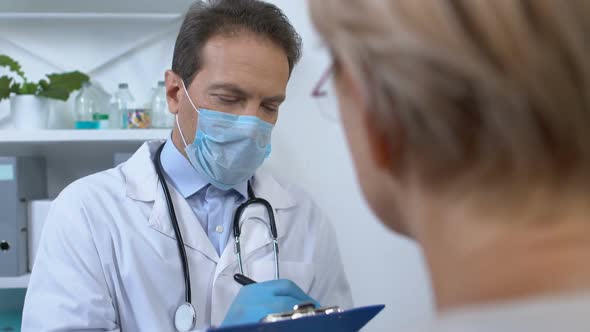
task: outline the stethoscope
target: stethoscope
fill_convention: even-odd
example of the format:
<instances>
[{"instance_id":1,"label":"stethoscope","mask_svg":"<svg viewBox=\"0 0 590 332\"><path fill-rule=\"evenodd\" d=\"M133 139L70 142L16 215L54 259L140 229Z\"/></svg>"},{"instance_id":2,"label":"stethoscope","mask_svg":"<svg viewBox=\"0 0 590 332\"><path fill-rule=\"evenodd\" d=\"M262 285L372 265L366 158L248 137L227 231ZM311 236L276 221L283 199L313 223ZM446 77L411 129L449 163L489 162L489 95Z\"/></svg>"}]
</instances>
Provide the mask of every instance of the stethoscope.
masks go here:
<instances>
[{"instance_id":1,"label":"stethoscope","mask_svg":"<svg viewBox=\"0 0 590 332\"><path fill-rule=\"evenodd\" d=\"M175 312L174 319L174 323L175 327L178 332L187 332L193 330L195 327L197 319L196 311L191 301L191 287L189 267L186 253L182 236L169 190L163 174L161 160L161 155L164 145L163 143L158 149L155 155L154 162L155 167L158 178L162 186L166 200L167 206L177 240L177 244L180 255L184 275L185 293L185 303L179 305ZM250 181L248 181L248 200L237 208L233 221L233 229L235 241L235 252L237 256L239 265L240 273L244 274L240 242L241 229L240 224L241 216L249 205L259 204L264 206L269 217L270 231L272 238L275 263L275 279L279 280L279 264L278 255L279 251L278 236L273 208L267 200L255 197Z\"/></svg>"}]
</instances>

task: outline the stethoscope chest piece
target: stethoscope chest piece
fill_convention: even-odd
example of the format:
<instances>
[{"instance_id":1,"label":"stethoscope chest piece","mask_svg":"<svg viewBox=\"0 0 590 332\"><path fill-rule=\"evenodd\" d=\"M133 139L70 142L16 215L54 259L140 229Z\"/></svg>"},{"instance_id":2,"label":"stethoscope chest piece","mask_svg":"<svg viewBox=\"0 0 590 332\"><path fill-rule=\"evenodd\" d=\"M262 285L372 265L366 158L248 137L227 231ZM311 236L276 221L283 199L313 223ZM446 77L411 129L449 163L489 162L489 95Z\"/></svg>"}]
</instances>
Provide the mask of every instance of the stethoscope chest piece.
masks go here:
<instances>
[{"instance_id":1,"label":"stethoscope chest piece","mask_svg":"<svg viewBox=\"0 0 590 332\"><path fill-rule=\"evenodd\" d=\"M196 322L196 312L192 304L188 303L184 303L177 308L174 317L174 322L176 331L181 332L187 332L195 329Z\"/></svg>"}]
</instances>

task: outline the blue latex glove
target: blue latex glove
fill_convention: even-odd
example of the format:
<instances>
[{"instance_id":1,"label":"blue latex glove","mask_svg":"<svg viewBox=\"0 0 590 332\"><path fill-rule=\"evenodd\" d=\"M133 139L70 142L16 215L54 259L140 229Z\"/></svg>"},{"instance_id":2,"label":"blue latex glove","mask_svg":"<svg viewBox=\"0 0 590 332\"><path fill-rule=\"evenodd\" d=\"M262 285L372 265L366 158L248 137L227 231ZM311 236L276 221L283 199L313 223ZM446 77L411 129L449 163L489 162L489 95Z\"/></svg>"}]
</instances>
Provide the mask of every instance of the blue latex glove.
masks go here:
<instances>
[{"instance_id":1,"label":"blue latex glove","mask_svg":"<svg viewBox=\"0 0 590 332\"><path fill-rule=\"evenodd\" d=\"M290 280L275 280L259 283L257 283L242 287L234 301L220 327L253 323L257 323L268 314L278 313L292 310L295 305L306 303L314 303L316 307L320 307L319 303L309 296Z\"/></svg>"}]
</instances>

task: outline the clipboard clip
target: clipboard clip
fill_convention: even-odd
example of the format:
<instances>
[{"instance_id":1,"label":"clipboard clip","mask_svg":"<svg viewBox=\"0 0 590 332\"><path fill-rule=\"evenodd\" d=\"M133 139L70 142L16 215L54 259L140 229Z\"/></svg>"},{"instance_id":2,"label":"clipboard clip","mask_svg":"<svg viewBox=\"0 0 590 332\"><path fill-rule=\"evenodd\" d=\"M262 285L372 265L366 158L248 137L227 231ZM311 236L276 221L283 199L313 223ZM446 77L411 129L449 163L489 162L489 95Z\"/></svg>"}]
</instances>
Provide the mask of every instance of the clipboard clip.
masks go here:
<instances>
[{"instance_id":1,"label":"clipboard clip","mask_svg":"<svg viewBox=\"0 0 590 332\"><path fill-rule=\"evenodd\" d=\"M288 320L293 320L306 317L314 316L327 315L339 313L344 312L341 308L337 306L321 308L316 308L313 303L302 303L304 304L295 305L292 311L285 312L281 313L270 314L265 317L260 321L263 323L270 323Z\"/></svg>"}]
</instances>

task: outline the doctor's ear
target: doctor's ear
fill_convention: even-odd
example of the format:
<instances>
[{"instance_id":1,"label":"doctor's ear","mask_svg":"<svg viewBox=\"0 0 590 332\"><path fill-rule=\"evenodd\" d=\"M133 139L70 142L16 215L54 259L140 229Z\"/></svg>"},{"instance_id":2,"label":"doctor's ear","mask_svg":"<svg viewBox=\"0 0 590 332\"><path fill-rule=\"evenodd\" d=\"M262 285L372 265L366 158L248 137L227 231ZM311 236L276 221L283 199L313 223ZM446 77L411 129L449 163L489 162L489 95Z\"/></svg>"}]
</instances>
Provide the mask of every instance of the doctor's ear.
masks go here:
<instances>
[{"instance_id":1,"label":"doctor's ear","mask_svg":"<svg viewBox=\"0 0 590 332\"><path fill-rule=\"evenodd\" d=\"M167 70L165 74L165 83L167 100L169 112L173 114L178 114L180 102L179 94L183 92L180 80L182 78L171 70Z\"/></svg>"}]
</instances>

